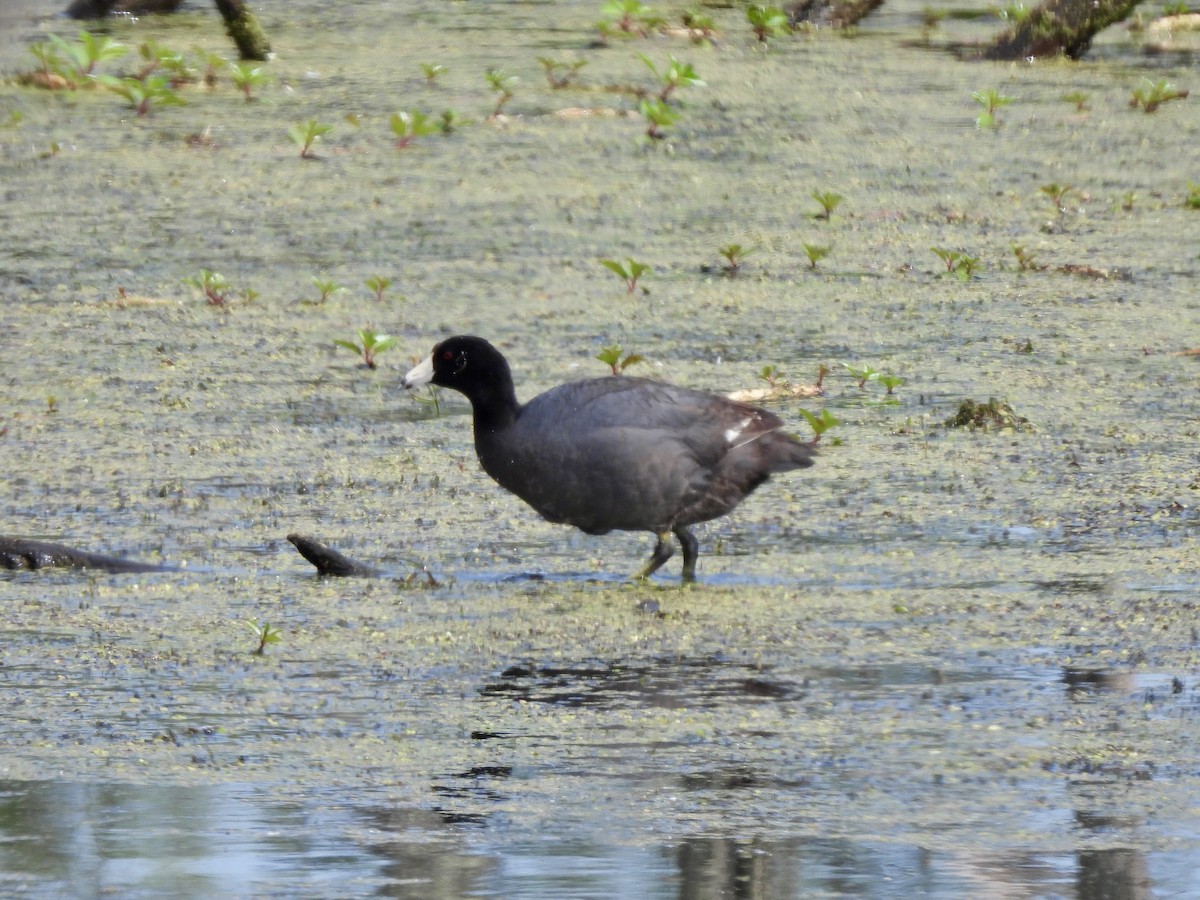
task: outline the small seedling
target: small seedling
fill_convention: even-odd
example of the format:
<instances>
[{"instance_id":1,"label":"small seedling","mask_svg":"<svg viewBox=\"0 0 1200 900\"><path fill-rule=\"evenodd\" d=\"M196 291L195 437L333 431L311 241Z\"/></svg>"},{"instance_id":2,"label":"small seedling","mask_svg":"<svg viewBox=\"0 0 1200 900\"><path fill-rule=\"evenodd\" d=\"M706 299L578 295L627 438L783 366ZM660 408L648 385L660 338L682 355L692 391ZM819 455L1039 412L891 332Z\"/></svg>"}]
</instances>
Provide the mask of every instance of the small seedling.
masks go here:
<instances>
[{"instance_id":1,"label":"small seedling","mask_svg":"<svg viewBox=\"0 0 1200 900\"><path fill-rule=\"evenodd\" d=\"M886 395L894 395L894 389L901 386L905 383L905 379L892 373L878 373L875 379L886 388Z\"/></svg>"},{"instance_id":2,"label":"small seedling","mask_svg":"<svg viewBox=\"0 0 1200 900\"><path fill-rule=\"evenodd\" d=\"M454 109L446 109L442 113L439 121L437 127L443 135L448 135L460 128L471 123L471 120L458 114Z\"/></svg>"},{"instance_id":3,"label":"small seedling","mask_svg":"<svg viewBox=\"0 0 1200 900\"><path fill-rule=\"evenodd\" d=\"M183 283L201 289L209 305L218 306L225 306L227 302L227 295L233 289L228 281L220 274L202 268L198 276L183 279Z\"/></svg>"},{"instance_id":4,"label":"small seedling","mask_svg":"<svg viewBox=\"0 0 1200 900\"><path fill-rule=\"evenodd\" d=\"M681 113L663 100L656 98L648 98L640 100L639 109L646 123L646 137L653 141L663 140L668 135L662 130L674 124L681 118Z\"/></svg>"},{"instance_id":5,"label":"small seedling","mask_svg":"<svg viewBox=\"0 0 1200 900\"><path fill-rule=\"evenodd\" d=\"M1184 201L1185 207L1191 209L1200 209L1200 183L1189 181L1187 191Z\"/></svg>"},{"instance_id":6,"label":"small seedling","mask_svg":"<svg viewBox=\"0 0 1200 900\"><path fill-rule=\"evenodd\" d=\"M978 128L995 128L999 126L996 117L996 112L1000 107L1008 105L1014 102L1015 98L1004 95L994 88L990 88L985 91L972 92L972 99L984 109L975 121Z\"/></svg>"},{"instance_id":7,"label":"small seedling","mask_svg":"<svg viewBox=\"0 0 1200 900\"><path fill-rule=\"evenodd\" d=\"M47 413L53 414L58 412L58 405L59 401L57 397L53 395L48 395L46 399Z\"/></svg>"},{"instance_id":8,"label":"small seedling","mask_svg":"<svg viewBox=\"0 0 1200 900\"><path fill-rule=\"evenodd\" d=\"M946 17L948 11L929 6L925 6L921 11L920 17L921 21L921 29L922 41L927 44L930 42L933 31L939 28L942 22Z\"/></svg>"},{"instance_id":9,"label":"small seedling","mask_svg":"<svg viewBox=\"0 0 1200 900\"><path fill-rule=\"evenodd\" d=\"M1 123L0 126L6 129L11 128L16 128L20 125L24 118L23 113L19 110L14 109L9 112L8 119Z\"/></svg>"},{"instance_id":10,"label":"small seedling","mask_svg":"<svg viewBox=\"0 0 1200 900\"><path fill-rule=\"evenodd\" d=\"M969 281L979 267L980 263L978 258L968 256L960 252L932 246L931 250L944 262L946 269L943 274L953 274L961 281Z\"/></svg>"},{"instance_id":11,"label":"small seedling","mask_svg":"<svg viewBox=\"0 0 1200 900\"><path fill-rule=\"evenodd\" d=\"M612 344L602 349L595 358L609 366L611 370L612 375L617 376L623 374L624 370L630 366L647 361L642 355L630 352L622 357L624 351L619 344Z\"/></svg>"},{"instance_id":12,"label":"small seedling","mask_svg":"<svg viewBox=\"0 0 1200 900\"><path fill-rule=\"evenodd\" d=\"M1037 262L1035 254L1029 251L1022 245L1016 244L1015 242L1009 245L1017 262L1019 270L1023 272L1034 271L1043 271L1048 267L1044 264Z\"/></svg>"},{"instance_id":13,"label":"small seedling","mask_svg":"<svg viewBox=\"0 0 1200 900\"><path fill-rule=\"evenodd\" d=\"M317 289L319 293L319 298L316 302L323 305L333 294L346 290L334 280L322 278L318 276L313 276L311 280L313 284Z\"/></svg>"},{"instance_id":14,"label":"small seedling","mask_svg":"<svg viewBox=\"0 0 1200 900\"><path fill-rule=\"evenodd\" d=\"M169 79L163 75L151 75L143 80L131 77L119 78L111 76L97 76L96 81L126 99L139 118L148 115L154 106L184 105L185 102L170 85Z\"/></svg>"},{"instance_id":15,"label":"small seedling","mask_svg":"<svg viewBox=\"0 0 1200 900\"><path fill-rule=\"evenodd\" d=\"M1168 16L1185 15L1189 13L1189 7L1186 0L1176 0L1176 2L1168 2L1163 5L1162 16Z\"/></svg>"},{"instance_id":16,"label":"small seedling","mask_svg":"<svg viewBox=\"0 0 1200 900\"><path fill-rule=\"evenodd\" d=\"M518 76L507 73L500 69L489 68L485 74L486 81L496 96L496 104L488 119L494 120L499 118L505 105L512 99L514 86L519 80Z\"/></svg>"},{"instance_id":17,"label":"small seedling","mask_svg":"<svg viewBox=\"0 0 1200 900\"><path fill-rule=\"evenodd\" d=\"M1059 185L1058 182L1040 186L1039 191L1043 194L1051 198L1054 202L1056 211L1061 217L1065 212L1064 198L1073 188L1069 185Z\"/></svg>"},{"instance_id":18,"label":"small seedling","mask_svg":"<svg viewBox=\"0 0 1200 900\"><path fill-rule=\"evenodd\" d=\"M550 87L555 90L566 89L581 69L587 65L587 61L573 61L569 62L559 61L546 57L538 57L537 60L542 66Z\"/></svg>"},{"instance_id":19,"label":"small seedling","mask_svg":"<svg viewBox=\"0 0 1200 900\"><path fill-rule=\"evenodd\" d=\"M783 372L777 366L768 364L763 367L756 377L767 384L770 388L775 389L779 388L788 384Z\"/></svg>"},{"instance_id":20,"label":"small seedling","mask_svg":"<svg viewBox=\"0 0 1200 900\"><path fill-rule=\"evenodd\" d=\"M408 147L418 138L438 133L441 127L425 113L419 110L402 110L390 116L390 127L396 137L395 145L399 150Z\"/></svg>"},{"instance_id":21,"label":"small seedling","mask_svg":"<svg viewBox=\"0 0 1200 900\"><path fill-rule=\"evenodd\" d=\"M814 190L811 195L821 206L821 211L813 215L818 219L823 219L827 221L831 219L832 214L845 198L843 196L834 192L826 191Z\"/></svg>"},{"instance_id":22,"label":"small seedling","mask_svg":"<svg viewBox=\"0 0 1200 900\"><path fill-rule=\"evenodd\" d=\"M289 136L296 145L300 147L300 157L306 159L312 159L316 158L312 151L313 144L326 134L332 131L333 125L320 123L314 118L307 121L290 126L288 132Z\"/></svg>"},{"instance_id":23,"label":"small seedling","mask_svg":"<svg viewBox=\"0 0 1200 900\"><path fill-rule=\"evenodd\" d=\"M666 22L653 9L637 0L611 0L602 7L602 12L605 17L597 26L603 35L615 33L625 36L639 35L645 37L650 30L659 28Z\"/></svg>"},{"instance_id":24,"label":"small seedling","mask_svg":"<svg viewBox=\"0 0 1200 900\"><path fill-rule=\"evenodd\" d=\"M448 72L448 68L442 64L434 63L421 63L420 67L427 84L433 85L440 76Z\"/></svg>"},{"instance_id":25,"label":"small seedling","mask_svg":"<svg viewBox=\"0 0 1200 900\"><path fill-rule=\"evenodd\" d=\"M800 412L813 430L814 434L811 444L817 444L824 433L842 423L827 409L822 409L819 414L814 414L800 407Z\"/></svg>"},{"instance_id":26,"label":"small seedling","mask_svg":"<svg viewBox=\"0 0 1200 900\"><path fill-rule=\"evenodd\" d=\"M867 381L876 380L880 377L880 373L868 364L863 364L857 367L847 363L842 363L849 373L857 382L860 389L865 388Z\"/></svg>"},{"instance_id":27,"label":"small seedling","mask_svg":"<svg viewBox=\"0 0 1200 900\"><path fill-rule=\"evenodd\" d=\"M746 258L758 249L754 247L744 247L737 243L719 247L718 252L726 261L724 272L731 277L737 275Z\"/></svg>"},{"instance_id":28,"label":"small seedling","mask_svg":"<svg viewBox=\"0 0 1200 900\"><path fill-rule=\"evenodd\" d=\"M53 43L47 42L37 42L29 46L29 51L41 65L40 73L43 85L49 85L51 81L51 75L62 77L63 61L57 52Z\"/></svg>"},{"instance_id":29,"label":"small seedling","mask_svg":"<svg viewBox=\"0 0 1200 900\"><path fill-rule=\"evenodd\" d=\"M614 259L600 259L601 264L625 281L628 293L633 293L637 287L639 279L644 275L653 272L650 267L635 260L627 256L625 265Z\"/></svg>"},{"instance_id":30,"label":"small seedling","mask_svg":"<svg viewBox=\"0 0 1200 900\"><path fill-rule=\"evenodd\" d=\"M1162 79L1154 82L1149 79L1143 79L1145 87L1133 90L1129 106L1136 108L1140 105L1146 113L1152 113L1163 103L1178 99L1183 99L1189 96L1189 90L1182 90Z\"/></svg>"},{"instance_id":31,"label":"small seedling","mask_svg":"<svg viewBox=\"0 0 1200 900\"><path fill-rule=\"evenodd\" d=\"M396 342L396 337L390 335L379 333L368 327L358 331L359 343L350 341L335 339L334 344L358 354L367 368L374 370L377 366L376 356L394 346Z\"/></svg>"},{"instance_id":32,"label":"small seedling","mask_svg":"<svg viewBox=\"0 0 1200 900\"><path fill-rule=\"evenodd\" d=\"M78 84L94 74L96 66L103 62L123 57L128 52L126 47L105 36L96 36L83 29L79 34L79 43L71 43L53 34L49 36L50 42L65 55L69 62L60 73L73 83Z\"/></svg>"},{"instance_id":33,"label":"small seedling","mask_svg":"<svg viewBox=\"0 0 1200 900\"><path fill-rule=\"evenodd\" d=\"M690 40L695 44L711 43L716 31L715 23L711 16L695 10L683 11L681 20L683 25L688 31Z\"/></svg>"},{"instance_id":34,"label":"small seedling","mask_svg":"<svg viewBox=\"0 0 1200 900\"><path fill-rule=\"evenodd\" d=\"M384 291L394 283L392 278L376 274L365 280L365 285L374 292L377 302L382 302Z\"/></svg>"},{"instance_id":35,"label":"small seedling","mask_svg":"<svg viewBox=\"0 0 1200 900\"><path fill-rule=\"evenodd\" d=\"M690 63L682 63L673 56L670 56L667 64L661 72L657 68L649 57L643 54L638 55L662 85L658 98L661 102L666 102L674 91L681 87L688 86L705 86L705 82L701 80Z\"/></svg>"},{"instance_id":36,"label":"small seedling","mask_svg":"<svg viewBox=\"0 0 1200 900\"><path fill-rule=\"evenodd\" d=\"M1024 4L1019 2L1014 2L998 9L997 12L998 17L1003 21L1011 22L1015 24L1020 24L1030 17L1031 9Z\"/></svg>"},{"instance_id":37,"label":"small seedling","mask_svg":"<svg viewBox=\"0 0 1200 900\"><path fill-rule=\"evenodd\" d=\"M252 63L243 61L230 62L230 68L235 85L243 94L247 103L256 99L253 95L253 91L266 83L268 77L261 66L256 66Z\"/></svg>"},{"instance_id":38,"label":"small seedling","mask_svg":"<svg viewBox=\"0 0 1200 900\"><path fill-rule=\"evenodd\" d=\"M261 656L265 654L265 649L267 645L281 642L281 631L266 622L261 623L253 619L248 619L242 623L253 632L258 643L252 654Z\"/></svg>"},{"instance_id":39,"label":"small seedling","mask_svg":"<svg viewBox=\"0 0 1200 900\"><path fill-rule=\"evenodd\" d=\"M815 270L819 261L825 258L830 252L831 248L827 246L822 246L811 244L806 242L802 242L802 247L810 263L810 268Z\"/></svg>"},{"instance_id":40,"label":"small seedling","mask_svg":"<svg viewBox=\"0 0 1200 900\"><path fill-rule=\"evenodd\" d=\"M218 72L229 67L229 62L224 57L200 48L195 48L194 51L197 55L200 63L204 69L200 79L206 87L211 88L216 86L218 79Z\"/></svg>"},{"instance_id":41,"label":"small seedling","mask_svg":"<svg viewBox=\"0 0 1200 900\"><path fill-rule=\"evenodd\" d=\"M829 367L823 363L818 365L817 377L814 383L814 386L818 392L823 393L823 382L830 372Z\"/></svg>"},{"instance_id":42,"label":"small seedling","mask_svg":"<svg viewBox=\"0 0 1200 900\"><path fill-rule=\"evenodd\" d=\"M1131 191L1127 191L1118 202L1120 209L1126 212L1129 212L1133 210L1137 196L1135 192Z\"/></svg>"},{"instance_id":43,"label":"small seedling","mask_svg":"<svg viewBox=\"0 0 1200 900\"><path fill-rule=\"evenodd\" d=\"M1089 95L1081 91L1075 90L1064 95L1062 99L1067 102L1074 104L1077 112L1085 112L1088 108Z\"/></svg>"},{"instance_id":44,"label":"small seedling","mask_svg":"<svg viewBox=\"0 0 1200 900\"><path fill-rule=\"evenodd\" d=\"M747 9L747 19L758 42L765 44L769 38L784 36L791 32L791 27L787 14L777 7L758 4L752 4Z\"/></svg>"},{"instance_id":45,"label":"small seedling","mask_svg":"<svg viewBox=\"0 0 1200 900\"><path fill-rule=\"evenodd\" d=\"M143 80L155 72L161 72L166 75L174 88L196 80L194 74L188 66L182 54L172 49L153 41L145 41L139 47L138 52L143 61L143 66L136 76L139 80Z\"/></svg>"}]
</instances>

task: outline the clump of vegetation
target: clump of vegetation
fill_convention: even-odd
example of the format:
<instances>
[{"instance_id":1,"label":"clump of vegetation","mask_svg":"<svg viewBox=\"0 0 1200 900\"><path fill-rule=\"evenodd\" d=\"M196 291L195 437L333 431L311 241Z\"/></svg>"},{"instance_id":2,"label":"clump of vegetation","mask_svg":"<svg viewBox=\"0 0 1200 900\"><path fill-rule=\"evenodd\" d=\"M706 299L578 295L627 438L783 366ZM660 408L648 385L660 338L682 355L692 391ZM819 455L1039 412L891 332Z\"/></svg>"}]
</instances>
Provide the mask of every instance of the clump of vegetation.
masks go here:
<instances>
[{"instance_id":1,"label":"clump of vegetation","mask_svg":"<svg viewBox=\"0 0 1200 900\"><path fill-rule=\"evenodd\" d=\"M182 283L201 289L209 305L216 306L226 306L228 294L232 291L232 287L225 277L218 273L202 268L198 275L184 279Z\"/></svg>"},{"instance_id":2,"label":"clump of vegetation","mask_svg":"<svg viewBox=\"0 0 1200 900\"><path fill-rule=\"evenodd\" d=\"M96 36L86 30L80 30L77 43L69 42L56 35L50 35L49 39L56 49L65 53L65 64L60 73L75 85L94 75L97 66L104 62L122 58L129 49L104 35Z\"/></svg>"},{"instance_id":3,"label":"clump of vegetation","mask_svg":"<svg viewBox=\"0 0 1200 900\"><path fill-rule=\"evenodd\" d=\"M636 364L646 362L645 357L639 354L631 352L622 356L625 350L618 344L613 344L605 347L597 354L595 358L609 366L612 374L616 376L622 375L626 368Z\"/></svg>"},{"instance_id":4,"label":"clump of vegetation","mask_svg":"<svg viewBox=\"0 0 1200 900\"><path fill-rule=\"evenodd\" d=\"M1008 403L993 397L982 403L969 398L962 400L955 414L944 422L946 428L965 428L984 431L1009 429L1020 431L1029 428L1029 420L1016 414Z\"/></svg>"},{"instance_id":5,"label":"clump of vegetation","mask_svg":"<svg viewBox=\"0 0 1200 900\"><path fill-rule=\"evenodd\" d=\"M545 57L538 57L537 60L542 66L550 87L555 90L561 90L567 88L581 69L587 65L587 61L560 61Z\"/></svg>"},{"instance_id":6,"label":"clump of vegetation","mask_svg":"<svg viewBox=\"0 0 1200 900\"><path fill-rule=\"evenodd\" d=\"M740 271L745 259L756 251L756 247L744 247L740 244L734 243L718 248L718 253L726 260L723 268L724 274L731 277L736 276Z\"/></svg>"},{"instance_id":7,"label":"clump of vegetation","mask_svg":"<svg viewBox=\"0 0 1200 900\"><path fill-rule=\"evenodd\" d=\"M258 643L251 653L260 656L264 655L266 646L270 644L279 643L281 639L281 631L266 622L261 623L253 619L248 619L242 623L253 632Z\"/></svg>"},{"instance_id":8,"label":"clump of vegetation","mask_svg":"<svg viewBox=\"0 0 1200 900\"><path fill-rule=\"evenodd\" d=\"M980 266L980 260L976 257L972 257L960 252L938 247L930 248L943 262L946 268L944 274L952 274L959 280L965 282L970 280Z\"/></svg>"},{"instance_id":9,"label":"clump of vegetation","mask_svg":"<svg viewBox=\"0 0 1200 900\"><path fill-rule=\"evenodd\" d=\"M802 247L810 263L810 268L815 270L819 261L825 258L830 252L831 248L828 246L817 245L806 242L802 242Z\"/></svg>"},{"instance_id":10,"label":"clump of vegetation","mask_svg":"<svg viewBox=\"0 0 1200 900\"><path fill-rule=\"evenodd\" d=\"M808 443L815 445L819 442L825 432L842 423L826 408L821 410L820 414L814 414L801 407L800 412L814 432L814 438ZM835 444L839 442L835 440Z\"/></svg>"},{"instance_id":11,"label":"clump of vegetation","mask_svg":"<svg viewBox=\"0 0 1200 900\"><path fill-rule=\"evenodd\" d=\"M1166 79L1161 79L1153 81L1144 78L1145 86L1134 90L1131 95L1130 106L1134 108L1141 107L1147 114L1155 111L1164 103L1174 100L1188 98L1189 90L1180 90L1173 84L1168 83Z\"/></svg>"},{"instance_id":12,"label":"clump of vegetation","mask_svg":"<svg viewBox=\"0 0 1200 900\"><path fill-rule=\"evenodd\" d=\"M1061 185L1057 183L1050 183L1039 188L1039 192L1051 198L1055 205L1055 210L1060 216L1066 211L1064 201L1066 196L1073 188L1069 185Z\"/></svg>"},{"instance_id":13,"label":"clump of vegetation","mask_svg":"<svg viewBox=\"0 0 1200 900\"><path fill-rule=\"evenodd\" d=\"M355 353L359 356L366 367L373 370L377 368L377 355L393 347L397 339L393 336L377 332L368 327L358 330L358 342L335 339L334 344Z\"/></svg>"},{"instance_id":14,"label":"clump of vegetation","mask_svg":"<svg viewBox=\"0 0 1200 900\"><path fill-rule=\"evenodd\" d=\"M665 103L678 88L686 86L705 86L705 82L700 78L691 64L682 62L670 55L668 62L660 72L651 59L644 54L640 54L640 58L651 71L662 86L658 95L658 99Z\"/></svg>"},{"instance_id":15,"label":"clump of vegetation","mask_svg":"<svg viewBox=\"0 0 1200 900\"><path fill-rule=\"evenodd\" d=\"M320 123L315 119L310 119L305 122L295 124L289 127L288 132L290 138L300 149L300 157L306 159L312 159L316 158L312 151L313 144L324 135L332 131L333 125Z\"/></svg>"},{"instance_id":16,"label":"clump of vegetation","mask_svg":"<svg viewBox=\"0 0 1200 900\"><path fill-rule=\"evenodd\" d=\"M237 88L242 92L246 102L254 101L253 91L266 83L267 76L262 66L257 66L250 62L242 61L230 62L230 68L233 80Z\"/></svg>"},{"instance_id":17,"label":"clump of vegetation","mask_svg":"<svg viewBox=\"0 0 1200 900\"><path fill-rule=\"evenodd\" d=\"M868 381L877 379L880 373L868 364L864 363L856 366L849 363L843 363L843 365L851 376L856 380L860 389L863 389Z\"/></svg>"},{"instance_id":18,"label":"clump of vegetation","mask_svg":"<svg viewBox=\"0 0 1200 900\"><path fill-rule=\"evenodd\" d=\"M1027 250L1025 247L1014 242L1010 246L1012 252L1017 262L1019 270L1023 272L1034 271L1042 271L1047 268L1046 264L1037 262L1035 254Z\"/></svg>"},{"instance_id":19,"label":"clump of vegetation","mask_svg":"<svg viewBox=\"0 0 1200 900\"><path fill-rule=\"evenodd\" d=\"M391 129L396 137L395 146L400 149L410 146L417 138L435 134L444 129L424 112L419 110L401 110L391 116L389 121Z\"/></svg>"},{"instance_id":20,"label":"clump of vegetation","mask_svg":"<svg viewBox=\"0 0 1200 900\"><path fill-rule=\"evenodd\" d=\"M626 283L627 293L633 293L637 288L639 279L643 276L652 272L651 267L635 260L631 257L627 257L625 264L613 259L600 259L601 264L619 277Z\"/></svg>"},{"instance_id":21,"label":"clump of vegetation","mask_svg":"<svg viewBox=\"0 0 1200 900\"><path fill-rule=\"evenodd\" d=\"M323 304L334 294L345 290L346 288L333 280L314 275L311 280L313 284L317 289L319 293L319 297L316 303Z\"/></svg>"},{"instance_id":22,"label":"clump of vegetation","mask_svg":"<svg viewBox=\"0 0 1200 900\"><path fill-rule=\"evenodd\" d=\"M506 73L503 69L489 68L485 74L485 78L496 97L496 105L488 118L494 120L499 118L505 105L514 97L513 89L518 81L518 76Z\"/></svg>"},{"instance_id":23,"label":"clump of vegetation","mask_svg":"<svg viewBox=\"0 0 1200 900\"><path fill-rule=\"evenodd\" d=\"M614 35L624 37L640 36L645 37L652 31L661 28L666 21L650 7L639 0L609 0L602 8L603 18L596 25L602 36L606 37Z\"/></svg>"},{"instance_id":24,"label":"clump of vegetation","mask_svg":"<svg viewBox=\"0 0 1200 900\"><path fill-rule=\"evenodd\" d=\"M111 76L97 76L96 81L124 98L135 111L138 117L147 116L155 106L185 105L184 99L173 89L167 76L159 74L152 74L143 79L131 77L118 78Z\"/></svg>"},{"instance_id":25,"label":"clump of vegetation","mask_svg":"<svg viewBox=\"0 0 1200 900\"><path fill-rule=\"evenodd\" d=\"M681 20L684 27L688 32L689 39L695 44L711 43L716 31L714 21L711 16L695 10L686 10L681 15Z\"/></svg>"},{"instance_id":26,"label":"clump of vegetation","mask_svg":"<svg viewBox=\"0 0 1200 900\"><path fill-rule=\"evenodd\" d=\"M439 121L436 126L442 135L450 135L458 129L471 123L470 119L462 116L453 109L448 108L442 111Z\"/></svg>"},{"instance_id":27,"label":"clump of vegetation","mask_svg":"<svg viewBox=\"0 0 1200 900\"><path fill-rule=\"evenodd\" d=\"M999 125L996 115L997 110L1014 102L1015 98L1004 95L994 88L990 88L984 91L972 92L972 99L983 108L983 112L976 119L977 128L995 128Z\"/></svg>"},{"instance_id":28,"label":"clump of vegetation","mask_svg":"<svg viewBox=\"0 0 1200 900\"><path fill-rule=\"evenodd\" d=\"M922 42L926 44L930 42L933 32L939 28L942 22L946 18L947 10L936 8L929 6L924 6L921 11L921 32Z\"/></svg>"},{"instance_id":29,"label":"clump of vegetation","mask_svg":"<svg viewBox=\"0 0 1200 900\"><path fill-rule=\"evenodd\" d=\"M1089 95L1081 91L1075 90L1064 95L1062 99L1067 102L1074 104L1077 112L1085 112L1088 108Z\"/></svg>"},{"instance_id":30,"label":"clump of vegetation","mask_svg":"<svg viewBox=\"0 0 1200 900\"><path fill-rule=\"evenodd\" d=\"M1189 181L1188 186L1187 193L1185 197L1184 204L1188 209L1200 209L1200 183Z\"/></svg>"},{"instance_id":31,"label":"clump of vegetation","mask_svg":"<svg viewBox=\"0 0 1200 900\"><path fill-rule=\"evenodd\" d=\"M374 292L377 302L382 302L385 290L393 284L392 278L375 274L370 277L364 282L366 287Z\"/></svg>"},{"instance_id":32,"label":"clump of vegetation","mask_svg":"<svg viewBox=\"0 0 1200 900\"><path fill-rule=\"evenodd\" d=\"M791 25L787 14L782 10L774 6L759 4L751 4L747 9L747 19L758 42L766 44L769 38L784 36L791 32Z\"/></svg>"},{"instance_id":33,"label":"clump of vegetation","mask_svg":"<svg viewBox=\"0 0 1200 900\"><path fill-rule=\"evenodd\" d=\"M421 63L420 67L428 85L433 85L440 76L448 72L448 68L444 65L436 63Z\"/></svg>"},{"instance_id":34,"label":"clump of vegetation","mask_svg":"<svg viewBox=\"0 0 1200 900\"><path fill-rule=\"evenodd\" d=\"M664 129L676 123L681 117L681 113L666 102L657 98L645 98L640 101L639 108L646 125L646 137L653 141L660 141L665 139L667 135Z\"/></svg>"},{"instance_id":35,"label":"clump of vegetation","mask_svg":"<svg viewBox=\"0 0 1200 900\"><path fill-rule=\"evenodd\" d=\"M845 198L840 194L830 191L814 190L811 195L820 205L821 209L818 213L814 214L814 218L830 221L833 213Z\"/></svg>"}]
</instances>

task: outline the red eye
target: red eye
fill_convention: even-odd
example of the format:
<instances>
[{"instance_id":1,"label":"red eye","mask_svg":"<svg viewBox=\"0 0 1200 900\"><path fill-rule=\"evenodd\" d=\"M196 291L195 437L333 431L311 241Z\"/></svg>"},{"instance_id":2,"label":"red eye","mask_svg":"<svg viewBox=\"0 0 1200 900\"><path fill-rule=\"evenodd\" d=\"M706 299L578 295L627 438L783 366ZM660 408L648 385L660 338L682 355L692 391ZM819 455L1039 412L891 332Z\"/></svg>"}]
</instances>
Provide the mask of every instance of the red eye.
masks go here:
<instances>
[{"instance_id":1,"label":"red eye","mask_svg":"<svg viewBox=\"0 0 1200 900\"><path fill-rule=\"evenodd\" d=\"M443 360L450 361L454 359L454 355L453 351L449 350L445 350L443 353Z\"/></svg>"}]
</instances>

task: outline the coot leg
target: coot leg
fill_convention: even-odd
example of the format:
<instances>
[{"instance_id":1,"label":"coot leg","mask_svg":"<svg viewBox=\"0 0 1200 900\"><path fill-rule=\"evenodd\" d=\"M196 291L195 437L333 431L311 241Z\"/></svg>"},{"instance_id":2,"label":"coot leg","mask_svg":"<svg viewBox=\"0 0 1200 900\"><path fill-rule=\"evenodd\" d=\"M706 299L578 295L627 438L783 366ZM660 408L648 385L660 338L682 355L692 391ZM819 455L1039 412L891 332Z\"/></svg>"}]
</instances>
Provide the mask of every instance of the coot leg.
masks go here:
<instances>
[{"instance_id":1,"label":"coot leg","mask_svg":"<svg viewBox=\"0 0 1200 900\"><path fill-rule=\"evenodd\" d=\"M666 562L670 559L674 552L668 533L657 534L657 541L650 559L642 570L636 575L640 579L646 579L656 571Z\"/></svg>"},{"instance_id":2,"label":"coot leg","mask_svg":"<svg viewBox=\"0 0 1200 900\"><path fill-rule=\"evenodd\" d=\"M695 569L698 556L698 540L687 526L680 525L674 528L674 533L680 541L683 553L682 580L686 582L695 582Z\"/></svg>"}]
</instances>

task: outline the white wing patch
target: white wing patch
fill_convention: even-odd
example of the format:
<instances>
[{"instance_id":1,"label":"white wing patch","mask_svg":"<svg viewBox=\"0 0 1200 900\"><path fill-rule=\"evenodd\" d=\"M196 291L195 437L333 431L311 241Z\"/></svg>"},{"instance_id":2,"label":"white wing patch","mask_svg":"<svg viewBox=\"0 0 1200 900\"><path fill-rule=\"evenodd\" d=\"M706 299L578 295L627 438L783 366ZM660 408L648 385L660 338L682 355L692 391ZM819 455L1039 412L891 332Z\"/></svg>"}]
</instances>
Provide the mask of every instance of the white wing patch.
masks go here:
<instances>
[{"instance_id":1,"label":"white wing patch","mask_svg":"<svg viewBox=\"0 0 1200 900\"><path fill-rule=\"evenodd\" d=\"M737 425L728 429L724 433L724 437L729 444L735 444L747 426L751 424L755 419L751 416L745 418Z\"/></svg>"}]
</instances>

